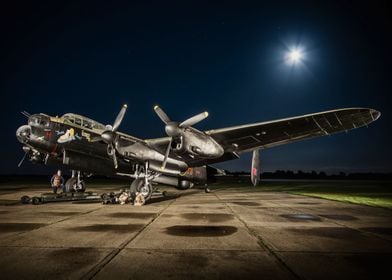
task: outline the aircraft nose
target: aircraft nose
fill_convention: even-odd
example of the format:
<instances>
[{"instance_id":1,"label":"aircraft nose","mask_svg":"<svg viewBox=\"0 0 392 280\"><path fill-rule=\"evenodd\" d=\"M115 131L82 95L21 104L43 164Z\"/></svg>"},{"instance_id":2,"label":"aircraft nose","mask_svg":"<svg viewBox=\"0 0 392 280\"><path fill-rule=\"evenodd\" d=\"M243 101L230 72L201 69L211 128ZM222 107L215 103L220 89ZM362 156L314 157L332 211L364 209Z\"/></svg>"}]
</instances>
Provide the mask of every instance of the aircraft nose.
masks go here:
<instances>
[{"instance_id":1,"label":"aircraft nose","mask_svg":"<svg viewBox=\"0 0 392 280\"><path fill-rule=\"evenodd\" d=\"M26 143L30 138L31 131L31 127L28 125L24 125L20 127L19 127L16 132L16 137L20 143Z\"/></svg>"}]
</instances>

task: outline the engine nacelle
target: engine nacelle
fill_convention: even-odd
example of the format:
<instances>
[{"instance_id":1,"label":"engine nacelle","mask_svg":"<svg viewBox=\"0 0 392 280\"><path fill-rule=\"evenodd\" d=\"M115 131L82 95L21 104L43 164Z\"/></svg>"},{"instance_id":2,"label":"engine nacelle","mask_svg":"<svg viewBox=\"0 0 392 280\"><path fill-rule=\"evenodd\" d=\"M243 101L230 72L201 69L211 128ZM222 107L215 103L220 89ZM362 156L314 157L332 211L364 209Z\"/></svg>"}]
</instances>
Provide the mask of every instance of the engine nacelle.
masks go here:
<instances>
[{"instance_id":1,"label":"engine nacelle","mask_svg":"<svg viewBox=\"0 0 392 280\"><path fill-rule=\"evenodd\" d=\"M201 167L199 167L189 168L178 176L174 177L166 175L162 175L153 179L153 181L159 183L173 186L179 189L183 190L188 189L193 187L195 183L205 183L207 180L207 171L205 166Z\"/></svg>"},{"instance_id":2,"label":"engine nacelle","mask_svg":"<svg viewBox=\"0 0 392 280\"><path fill-rule=\"evenodd\" d=\"M181 190L183 190L191 188L195 185L194 184L192 181L181 179L183 178L172 177L164 175L162 175L153 179L154 182L163 184L173 186Z\"/></svg>"},{"instance_id":3,"label":"engine nacelle","mask_svg":"<svg viewBox=\"0 0 392 280\"><path fill-rule=\"evenodd\" d=\"M173 150L179 151L183 151L183 136L178 137L174 138L171 145Z\"/></svg>"}]
</instances>

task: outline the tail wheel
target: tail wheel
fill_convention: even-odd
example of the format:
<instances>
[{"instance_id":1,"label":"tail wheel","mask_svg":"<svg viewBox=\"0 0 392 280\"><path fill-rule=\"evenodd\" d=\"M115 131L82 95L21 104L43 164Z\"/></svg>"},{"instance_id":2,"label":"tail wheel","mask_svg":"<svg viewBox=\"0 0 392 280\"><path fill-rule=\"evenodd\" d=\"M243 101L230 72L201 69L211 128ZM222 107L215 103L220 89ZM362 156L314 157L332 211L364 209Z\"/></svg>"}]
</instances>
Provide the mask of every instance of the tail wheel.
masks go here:
<instances>
[{"instance_id":1,"label":"tail wheel","mask_svg":"<svg viewBox=\"0 0 392 280\"><path fill-rule=\"evenodd\" d=\"M65 184L65 191L68 192L85 192L86 188L85 182L82 180L81 179L78 185L77 178L78 177L72 177L67 180Z\"/></svg>"},{"instance_id":2,"label":"tail wheel","mask_svg":"<svg viewBox=\"0 0 392 280\"><path fill-rule=\"evenodd\" d=\"M141 193L144 197L146 201L151 198L152 194L152 188L151 183L149 183L145 184L145 180L142 178L138 179L136 179L132 182L131 187L131 193Z\"/></svg>"}]
</instances>

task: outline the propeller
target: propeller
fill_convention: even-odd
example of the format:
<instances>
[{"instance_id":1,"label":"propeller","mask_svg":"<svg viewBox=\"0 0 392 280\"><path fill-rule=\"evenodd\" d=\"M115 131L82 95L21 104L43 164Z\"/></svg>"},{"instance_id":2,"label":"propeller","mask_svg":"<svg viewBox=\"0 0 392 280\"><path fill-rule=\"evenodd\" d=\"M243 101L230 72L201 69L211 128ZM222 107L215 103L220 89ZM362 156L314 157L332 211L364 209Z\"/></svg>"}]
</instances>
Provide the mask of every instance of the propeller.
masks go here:
<instances>
[{"instance_id":1,"label":"propeller","mask_svg":"<svg viewBox=\"0 0 392 280\"><path fill-rule=\"evenodd\" d=\"M115 169L119 168L118 167L118 161L116 155L116 151L115 147L119 137L117 133L116 133L125 115L127 109L127 105L125 104L124 104L116 118L113 124L114 125L108 125L106 126L107 130L106 130L100 135L99 140L101 140L107 144L108 145L107 150L108 155L112 157Z\"/></svg>"},{"instance_id":2,"label":"propeller","mask_svg":"<svg viewBox=\"0 0 392 280\"><path fill-rule=\"evenodd\" d=\"M158 105L154 106L154 110L158 116L165 124L165 130L166 134L170 137L169 143L166 149L165 156L162 164L161 169L165 169L168 158L171 148L174 137L179 137L182 133L183 129L190 127L198 123L208 117L208 112L203 112L192 117L187 119L180 123L170 120L166 113Z\"/></svg>"}]
</instances>

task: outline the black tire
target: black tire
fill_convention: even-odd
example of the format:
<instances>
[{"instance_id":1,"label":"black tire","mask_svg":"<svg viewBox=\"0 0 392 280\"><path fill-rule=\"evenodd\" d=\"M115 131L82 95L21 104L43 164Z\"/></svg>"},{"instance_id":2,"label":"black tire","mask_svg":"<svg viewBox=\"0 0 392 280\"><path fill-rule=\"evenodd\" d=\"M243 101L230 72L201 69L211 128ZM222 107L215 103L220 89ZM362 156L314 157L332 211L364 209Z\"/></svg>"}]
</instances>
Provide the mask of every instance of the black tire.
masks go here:
<instances>
[{"instance_id":1,"label":"black tire","mask_svg":"<svg viewBox=\"0 0 392 280\"><path fill-rule=\"evenodd\" d=\"M82 188L76 191L78 192L83 192L84 193L86 189L86 185L84 181L80 181L82 182L80 183L82 187L80 187Z\"/></svg>"},{"instance_id":2,"label":"black tire","mask_svg":"<svg viewBox=\"0 0 392 280\"><path fill-rule=\"evenodd\" d=\"M77 179L76 177L73 177L69 178L66 182L64 186L65 186L65 192L73 192L74 190L73 185L76 183Z\"/></svg>"},{"instance_id":3,"label":"black tire","mask_svg":"<svg viewBox=\"0 0 392 280\"><path fill-rule=\"evenodd\" d=\"M65 184L65 192L75 192L75 186L77 182L77 178L76 177L72 177L68 179ZM77 190L77 192L85 192L86 188L85 182L82 180L80 184L81 184L81 189Z\"/></svg>"},{"instance_id":4,"label":"black tire","mask_svg":"<svg viewBox=\"0 0 392 280\"><path fill-rule=\"evenodd\" d=\"M28 196L22 196L21 199L21 203L24 204L29 204L30 202L30 197Z\"/></svg>"},{"instance_id":5,"label":"black tire","mask_svg":"<svg viewBox=\"0 0 392 280\"><path fill-rule=\"evenodd\" d=\"M141 178L140 179L136 179L132 182L130 190L131 190L131 194L132 193L142 192L144 197L146 201L150 199L152 195L152 188L151 184L148 184L147 188L144 188L145 179Z\"/></svg>"},{"instance_id":6,"label":"black tire","mask_svg":"<svg viewBox=\"0 0 392 280\"><path fill-rule=\"evenodd\" d=\"M41 199L38 197L33 197L31 200L33 205L37 205L41 204Z\"/></svg>"}]
</instances>

